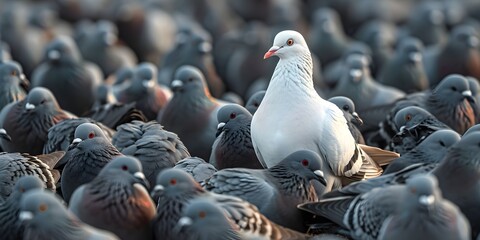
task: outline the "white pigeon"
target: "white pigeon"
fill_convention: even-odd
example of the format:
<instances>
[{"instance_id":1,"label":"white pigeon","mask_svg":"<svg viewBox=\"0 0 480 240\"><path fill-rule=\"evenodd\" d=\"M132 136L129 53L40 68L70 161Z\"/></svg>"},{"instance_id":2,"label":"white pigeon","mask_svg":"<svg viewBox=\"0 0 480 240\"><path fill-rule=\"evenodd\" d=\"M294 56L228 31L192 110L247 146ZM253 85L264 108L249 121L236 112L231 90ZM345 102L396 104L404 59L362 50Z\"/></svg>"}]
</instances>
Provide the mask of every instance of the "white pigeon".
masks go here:
<instances>
[{"instance_id":1,"label":"white pigeon","mask_svg":"<svg viewBox=\"0 0 480 240\"><path fill-rule=\"evenodd\" d=\"M286 30L277 34L273 45L264 56L264 59L277 55L280 59L276 67L263 100L253 117L251 125L251 135L254 148L259 159L265 167L272 167L289 154L302 149L312 150L320 155L326 166L323 170L327 181L326 191L340 187L343 180L360 180L381 175L382 169L372 158L378 158L382 161L399 157L397 154L366 146L357 145L350 132L342 111L334 104L320 97L314 89L312 77L312 58L306 42L300 33L290 30ZM367 153L372 154L371 159Z\"/></svg>"}]
</instances>

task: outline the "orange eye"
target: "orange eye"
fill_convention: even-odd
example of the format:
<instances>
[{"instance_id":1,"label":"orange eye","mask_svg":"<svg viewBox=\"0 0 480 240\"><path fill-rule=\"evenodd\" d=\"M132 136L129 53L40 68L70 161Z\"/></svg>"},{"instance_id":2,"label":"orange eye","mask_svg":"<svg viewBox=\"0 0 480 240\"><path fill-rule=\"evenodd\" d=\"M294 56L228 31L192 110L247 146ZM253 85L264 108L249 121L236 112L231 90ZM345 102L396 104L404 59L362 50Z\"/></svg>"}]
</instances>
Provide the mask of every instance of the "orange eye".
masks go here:
<instances>
[{"instance_id":1,"label":"orange eye","mask_svg":"<svg viewBox=\"0 0 480 240\"><path fill-rule=\"evenodd\" d=\"M95 137L95 133L92 132L88 134L88 138L90 138L90 139Z\"/></svg>"},{"instance_id":2,"label":"orange eye","mask_svg":"<svg viewBox=\"0 0 480 240\"><path fill-rule=\"evenodd\" d=\"M14 76L16 76L16 72L15 71L11 71L11 75Z\"/></svg>"},{"instance_id":3,"label":"orange eye","mask_svg":"<svg viewBox=\"0 0 480 240\"><path fill-rule=\"evenodd\" d=\"M171 185L175 185L177 183L176 179L171 179L170 182Z\"/></svg>"},{"instance_id":4,"label":"orange eye","mask_svg":"<svg viewBox=\"0 0 480 240\"><path fill-rule=\"evenodd\" d=\"M203 219L204 217L205 219L206 213L204 211L200 211L199 213L199 217Z\"/></svg>"},{"instance_id":5,"label":"orange eye","mask_svg":"<svg viewBox=\"0 0 480 240\"><path fill-rule=\"evenodd\" d=\"M305 159L304 158L301 162L303 166L308 166L309 165L309 161Z\"/></svg>"},{"instance_id":6,"label":"orange eye","mask_svg":"<svg viewBox=\"0 0 480 240\"><path fill-rule=\"evenodd\" d=\"M405 117L405 119L406 121L410 121L412 118L411 114L407 114Z\"/></svg>"},{"instance_id":7,"label":"orange eye","mask_svg":"<svg viewBox=\"0 0 480 240\"><path fill-rule=\"evenodd\" d=\"M128 170L128 166L124 165L122 166L122 170L127 171Z\"/></svg>"},{"instance_id":8,"label":"orange eye","mask_svg":"<svg viewBox=\"0 0 480 240\"><path fill-rule=\"evenodd\" d=\"M294 40L292 39L288 39L286 43L287 43L288 46L290 46L294 44Z\"/></svg>"},{"instance_id":9,"label":"orange eye","mask_svg":"<svg viewBox=\"0 0 480 240\"><path fill-rule=\"evenodd\" d=\"M41 212L45 212L48 208L49 207L45 204L40 204L38 208L39 211Z\"/></svg>"}]
</instances>

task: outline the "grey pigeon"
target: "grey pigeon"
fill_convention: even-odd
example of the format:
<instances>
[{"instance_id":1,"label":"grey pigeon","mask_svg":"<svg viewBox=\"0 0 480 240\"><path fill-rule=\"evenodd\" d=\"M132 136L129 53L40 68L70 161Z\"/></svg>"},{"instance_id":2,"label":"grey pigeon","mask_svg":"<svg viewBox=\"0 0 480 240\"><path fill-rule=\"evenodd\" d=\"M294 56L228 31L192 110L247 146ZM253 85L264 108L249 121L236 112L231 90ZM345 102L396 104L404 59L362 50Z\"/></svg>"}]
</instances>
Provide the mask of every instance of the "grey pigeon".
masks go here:
<instances>
[{"instance_id":1,"label":"grey pigeon","mask_svg":"<svg viewBox=\"0 0 480 240\"><path fill-rule=\"evenodd\" d=\"M266 91L262 90L260 91L258 91L251 96L248 100L245 106L246 109L253 115L256 111L260 105L265 95Z\"/></svg>"},{"instance_id":2,"label":"grey pigeon","mask_svg":"<svg viewBox=\"0 0 480 240\"><path fill-rule=\"evenodd\" d=\"M176 71L174 81L172 81L172 89L174 92L174 96L167 105L160 113L158 117L158 122L164 126L166 130L174 132L178 135L189 151L192 156L196 156L205 159L209 159L211 152L211 148L215 139L217 123L217 111L223 104L211 96L206 86L205 79L200 70L192 66L182 66Z\"/></svg>"},{"instance_id":3,"label":"grey pigeon","mask_svg":"<svg viewBox=\"0 0 480 240\"><path fill-rule=\"evenodd\" d=\"M125 89L121 90L116 93L117 101L125 103L136 102L135 107L143 112L144 115L150 120L154 120L157 116L158 112L166 106L171 96L171 91L157 83L157 67L151 63L145 62L139 64L133 71L133 75Z\"/></svg>"},{"instance_id":4,"label":"grey pigeon","mask_svg":"<svg viewBox=\"0 0 480 240\"><path fill-rule=\"evenodd\" d=\"M355 144L355 140L350 132L342 111L332 103L325 100L318 95L313 86L311 56L304 38L300 33L293 31L282 31L276 35L273 45L263 58L276 56L280 58L263 100L253 117L251 127L252 142L260 162L266 167L273 167L282 159L294 152L303 149L312 150L322 157L325 176L327 180L326 192L340 186L341 176L359 180L380 175L382 170L374 160L388 162L389 159L399 157L394 153L386 152L376 148L368 148Z\"/></svg>"},{"instance_id":5,"label":"grey pigeon","mask_svg":"<svg viewBox=\"0 0 480 240\"><path fill-rule=\"evenodd\" d=\"M11 194L16 182L23 176L32 175L37 176L42 181L46 188L50 189L51 191L55 192L56 188L56 184L60 176L59 172L53 169L57 162L64 156L65 152L56 152L51 154L34 156L24 153L25 154L17 153L8 153L4 152L0 154L0 177L1 181L0 192L0 201L5 199Z\"/></svg>"},{"instance_id":6,"label":"grey pigeon","mask_svg":"<svg viewBox=\"0 0 480 240\"><path fill-rule=\"evenodd\" d=\"M238 240L242 239L237 226L230 221L224 211L220 206L215 205L215 203L206 199L196 199L189 202L187 206L185 206L181 217L174 229L182 236L185 236L185 240L189 239L206 240Z\"/></svg>"},{"instance_id":7,"label":"grey pigeon","mask_svg":"<svg viewBox=\"0 0 480 240\"><path fill-rule=\"evenodd\" d=\"M46 239L59 240L63 239L82 240L118 240L119 238L112 233L95 228L88 225L79 220L76 216L66 209L60 198L53 194L42 190L32 190L25 193L20 202L20 212L19 217L23 222L25 226L24 239L41 240Z\"/></svg>"},{"instance_id":8,"label":"grey pigeon","mask_svg":"<svg viewBox=\"0 0 480 240\"><path fill-rule=\"evenodd\" d=\"M9 103L23 100L26 96L29 85L29 82L26 78L23 72L21 65L14 61L5 60L0 56L0 84L1 88L0 93L0 109L4 108Z\"/></svg>"},{"instance_id":9,"label":"grey pigeon","mask_svg":"<svg viewBox=\"0 0 480 240\"><path fill-rule=\"evenodd\" d=\"M109 128L116 129L119 125L137 120L145 122L148 120L141 110L135 108L136 103L134 102L125 104L123 103L114 102L112 103L106 103L93 108L92 110L83 115L83 117L91 118L108 126Z\"/></svg>"},{"instance_id":10,"label":"grey pigeon","mask_svg":"<svg viewBox=\"0 0 480 240\"><path fill-rule=\"evenodd\" d=\"M24 231L24 227L19 220L20 204L20 200L26 192L35 189L41 189L45 188L45 185L38 177L30 175L19 178L12 190L12 194L0 205L0 219L2 219L2 223L0 226L0 232L3 236L3 238L7 240L22 239Z\"/></svg>"},{"instance_id":11,"label":"grey pigeon","mask_svg":"<svg viewBox=\"0 0 480 240\"><path fill-rule=\"evenodd\" d=\"M323 177L321 158L314 152L307 150L301 150L293 153L285 158L276 165L268 169L260 170L237 168L224 169L213 174L213 176L205 182L205 189L215 193L231 195L241 198L257 206L261 213L274 222L283 226L294 229L298 231L306 231L301 214L296 208L298 204L317 200L317 196L310 181L315 179L325 185L325 180Z\"/></svg>"},{"instance_id":12,"label":"grey pigeon","mask_svg":"<svg viewBox=\"0 0 480 240\"><path fill-rule=\"evenodd\" d=\"M362 110L395 102L397 100L405 96L404 92L398 89L384 85L375 81L371 76L370 71L368 68L369 60L363 55L354 54L349 56L345 61L343 72L339 80L334 89L330 92L330 96L345 96L350 98L355 104L359 112L362 112Z\"/></svg>"},{"instance_id":13,"label":"grey pigeon","mask_svg":"<svg viewBox=\"0 0 480 240\"><path fill-rule=\"evenodd\" d=\"M252 145L250 133L250 127L252 116L246 109L239 105L233 104L227 104L219 109L217 115L218 124L217 131L217 138L213 144L209 162L218 169L231 168L239 167L261 169L263 168L256 155Z\"/></svg>"},{"instance_id":14,"label":"grey pigeon","mask_svg":"<svg viewBox=\"0 0 480 240\"><path fill-rule=\"evenodd\" d=\"M434 132L428 136L419 144L412 149L391 162L385 170L383 174L387 174L391 173L396 172L410 165L417 163L436 163L446 155L448 149L454 144L460 140L460 135L454 131L445 129L446 130L438 130Z\"/></svg>"},{"instance_id":15,"label":"grey pigeon","mask_svg":"<svg viewBox=\"0 0 480 240\"><path fill-rule=\"evenodd\" d=\"M434 132L443 129L451 129L447 125L441 122L433 115L424 109L416 106L409 106L397 112L394 119L394 123L398 130L398 131L392 138L390 144L390 149L401 154L408 152L420 143L427 137Z\"/></svg>"},{"instance_id":16,"label":"grey pigeon","mask_svg":"<svg viewBox=\"0 0 480 240\"><path fill-rule=\"evenodd\" d=\"M79 49L85 60L95 63L101 68L104 75L107 76L114 73L119 69L123 67L131 67L135 66L137 62L137 58L133 51L126 46L120 44L118 40L118 29L112 22L104 20L100 20L95 25L91 32L87 32L84 36L81 41L78 41Z\"/></svg>"},{"instance_id":17,"label":"grey pigeon","mask_svg":"<svg viewBox=\"0 0 480 240\"><path fill-rule=\"evenodd\" d=\"M429 88L429 82L424 68L422 50L423 52L423 44L418 39L412 38L406 38L401 41L399 46L397 49L395 54L390 61L383 66L377 78L377 81L383 84L394 87L408 93L426 90Z\"/></svg>"},{"instance_id":18,"label":"grey pigeon","mask_svg":"<svg viewBox=\"0 0 480 240\"><path fill-rule=\"evenodd\" d=\"M90 182L79 187L74 193L70 202L69 209L82 221L95 227L113 232L122 239L152 239L153 233L151 223L155 215L156 209L146 189L148 183L142 171L142 167L138 159L131 157L122 156L114 159L102 169L102 171Z\"/></svg>"},{"instance_id":19,"label":"grey pigeon","mask_svg":"<svg viewBox=\"0 0 480 240\"><path fill-rule=\"evenodd\" d=\"M75 116L61 109L52 93L46 88L38 87L31 90L28 94L26 98L20 101L12 103L4 107L0 113L0 127L4 129L11 138L10 142L1 138L1 144L4 151L11 152L24 152L32 154L42 154L44 144L47 140L47 135L48 129L57 123L65 119L76 118Z\"/></svg>"},{"instance_id":20,"label":"grey pigeon","mask_svg":"<svg viewBox=\"0 0 480 240\"><path fill-rule=\"evenodd\" d=\"M57 165L58 166L63 166L63 169L61 177L61 187L64 200L68 203L73 192L81 185L89 182L95 178L103 167L116 156L122 155L109 141L102 130L97 125L90 123L83 123L76 128L74 135L74 139L69 147L67 152Z\"/></svg>"},{"instance_id":21,"label":"grey pigeon","mask_svg":"<svg viewBox=\"0 0 480 240\"><path fill-rule=\"evenodd\" d=\"M378 239L382 240L417 239L435 239L444 240L455 239L464 240L471 239L470 227L468 221L456 205L443 198L436 178L430 175L421 175L410 178L407 182L407 190L396 211L385 220L380 231Z\"/></svg>"},{"instance_id":22,"label":"grey pigeon","mask_svg":"<svg viewBox=\"0 0 480 240\"><path fill-rule=\"evenodd\" d=\"M362 125L363 121L355 110L355 105L352 100L347 97L341 96L336 96L338 97L333 97L327 100L333 103L339 108L343 111L344 116L347 121L347 124L352 135L357 143L364 144L365 144L365 141L358 127Z\"/></svg>"},{"instance_id":23,"label":"grey pigeon","mask_svg":"<svg viewBox=\"0 0 480 240\"><path fill-rule=\"evenodd\" d=\"M91 123L97 125L103 132L106 137L110 141L115 131L109 128L101 123L88 118L76 118L74 119L66 119L58 123L51 127L48 131L48 136L43 149L43 153L46 154L51 153L57 151L67 151L70 145L74 139L74 135L76 128L80 125L84 123Z\"/></svg>"},{"instance_id":24,"label":"grey pigeon","mask_svg":"<svg viewBox=\"0 0 480 240\"><path fill-rule=\"evenodd\" d=\"M480 131L480 124L477 124L473 126L468 129L463 135L464 136L465 136L471 133L475 132Z\"/></svg>"},{"instance_id":25,"label":"grey pigeon","mask_svg":"<svg viewBox=\"0 0 480 240\"><path fill-rule=\"evenodd\" d=\"M119 126L112 140L112 144L123 154L133 156L140 160L145 175L150 184L154 184L156 180L156 177L161 170L172 167L180 160L190 156L189 152L182 142L175 133L164 130L162 126L155 121L145 123L140 121L134 121Z\"/></svg>"},{"instance_id":26,"label":"grey pigeon","mask_svg":"<svg viewBox=\"0 0 480 240\"><path fill-rule=\"evenodd\" d=\"M422 2L417 5L413 10L407 23L404 30L404 35L415 37L419 39L425 46L440 45L444 44L447 39L447 30L445 24L445 16L442 11L442 7L441 3L437 2Z\"/></svg>"},{"instance_id":27,"label":"grey pigeon","mask_svg":"<svg viewBox=\"0 0 480 240\"><path fill-rule=\"evenodd\" d=\"M353 239L361 239L372 240L377 239L382 223L390 214L394 212L401 201L402 197L405 193L405 186L389 186L382 188L375 188L359 195L348 195L339 197L335 197L323 199L318 202L308 203L299 205L299 209L327 218L335 223L348 230Z\"/></svg>"},{"instance_id":28,"label":"grey pigeon","mask_svg":"<svg viewBox=\"0 0 480 240\"><path fill-rule=\"evenodd\" d=\"M44 54L44 62L36 68L32 74L31 80L33 88L40 86L50 89L55 96L62 108L77 115L81 115L91 108L95 100L95 90L103 80L103 76L97 66L84 62L83 61L76 45L70 37L62 36L49 43L46 48Z\"/></svg>"},{"instance_id":29,"label":"grey pigeon","mask_svg":"<svg viewBox=\"0 0 480 240\"><path fill-rule=\"evenodd\" d=\"M159 174L156 185L152 194L154 199L158 200L157 215L154 222L156 239L178 239L186 235L177 235L175 231L178 222L182 216L182 212L189 201L200 198L204 198L209 200L222 207L227 214L229 219L233 222L241 233L248 235L253 239L303 239L305 235L280 226L270 221L262 214L258 210L255 206L237 197L212 193L205 190L187 173L178 169L167 169Z\"/></svg>"},{"instance_id":30,"label":"grey pigeon","mask_svg":"<svg viewBox=\"0 0 480 240\"><path fill-rule=\"evenodd\" d=\"M183 159L181 161L177 162L173 168L176 169L180 169L188 173L193 177L196 182L201 183L210 178L217 170L214 166L200 158L196 157L191 157Z\"/></svg>"}]
</instances>

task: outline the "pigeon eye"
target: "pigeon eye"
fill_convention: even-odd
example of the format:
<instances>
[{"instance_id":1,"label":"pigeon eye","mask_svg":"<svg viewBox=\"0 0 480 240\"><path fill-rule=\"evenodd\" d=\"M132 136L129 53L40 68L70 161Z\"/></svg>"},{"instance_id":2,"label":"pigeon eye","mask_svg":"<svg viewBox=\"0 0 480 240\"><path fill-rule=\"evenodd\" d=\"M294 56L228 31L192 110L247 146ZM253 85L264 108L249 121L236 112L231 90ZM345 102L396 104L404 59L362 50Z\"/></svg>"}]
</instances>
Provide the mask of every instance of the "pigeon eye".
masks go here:
<instances>
[{"instance_id":1,"label":"pigeon eye","mask_svg":"<svg viewBox=\"0 0 480 240\"><path fill-rule=\"evenodd\" d=\"M188 78L188 82L193 82L195 80L192 78Z\"/></svg>"},{"instance_id":2,"label":"pigeon eye","mask_svg":"<svg viewBox=\"0 0 480 240\"><path fill-rule=\"evenodd\" d=\"M171 179L170 182L171 185L176 185L177 182L176 179Z\"/></svg>"},{"instance_id":3,"label":"pigeon eye","mask_svg":"<svg viewBox=\"0 0 480 240\"><path fill-rule=\"evenodd\" d=\"M9 73L13 76L16 76L16 72L15 71L11 71L11 73Z\"/></svg>"},{"instance_id":4,"label":"pigeon eye","mask_svg":"<svg viewBox=\"0 0 480 240\"><path fill-rule=\"evenodd\" d=\"M255 108L256 107L259 107L259 104L258 103L254 103Z\"/></svg>"},{"instance_id":5,"label":"pigeon eye","mask_svg":"<svg viewBox=\"0 0 480 240\"><path fill-rule=\"evenodd\" d=\"M25 189L24 188L20 188L19 191L23 193L24 191L25 193Z\"/></svg>"},{"instance_id":6,"label":"pigeon eye","mask_svg":"<svg viewBox=\"0 0 480 240\"><path fill-rule=\"evenodd\" d=\"M304 158L301 162L303 166L308 166L309 165L309 161L305 159Z\"/></svg>"},{"instance_id":7,"label":"pigeon eye","mask_svg":"<svg viewBox=\"0 0 480 240\"><path fill-rule=\"evenodd\" d=\"M294 40L292 39L288 39L286 43L289 47L290 46L294 44Z\"/></svg>"},{"instance_id":8,"label":"pigeon eye","mask_svg":"<svg viewBox=\"0 0 480 240\"><path fill-rule=\"evenodd\" d=\"M407 114L405 117L405 119L406 121L410 121L412 118L411 114Z\"/></svg>"},{"instance_id":9,"label":"pigeon eye","mask_svg":"<svg viewBox=\"0 0 480 240\"><path fill-rule=\"evenodd\" d=\"M412 193L416 193L416 188L411 188L410 191Z\"/></svg>"},{"instance_id":10,"label":"pigeon eye","mask_svg":"<svg viewBox=\"0 0 480 240\"><path fill-rule=\"evenodd\" d=\"M43 104L47 101L45 100L43 100L39 103L42 104Z\"/></svg>"},{"instance_id":11,"label":"pigeon eye","mask_svg":"<svg viewBox=\"0 0 480 240\"><path fill-rule=\"evenodd\" d=\"M45 212L48 208L49 207L45 204L40 204L38 208L39 211L41 212Z\"/></svg>"},{"instance_id":12,"label":"pigeon eye","mask_svg":"<svg viewBox=\"0 0 480 240\"><path fill-rule=\"evenodd\" d=\"M349 110L349 106L348 105L344 105L343 108L343 110L348 111Z\"/></svg>"},{"instance_id":13,"label":"pigeon eye","mask_svg":"<svg viewBox=\"0 0 480 240\"><path fill-rule=\"evenodd\" d=\"M122 170L127 171L128 170L128 166L124 165L122 166Z\"/></svg>"},{"instance_id":14,"label":"pigeon eye","mask_svg":"<svg viewBox=\"0 0 480 240\"><path fill-rule=\"evenodd\" d=\"M234 112L230 114L230 119L232 119L236 118L237 114L236 116L236 112L235 114Z\"/></svg>"},{"instance_id":15,"label":"pigeon eye","mask_svg":"<svg viewBox=\"0 0 480 240\"><path fill-rule=\"evenodd\" d=\"M88 134L88 138L90 138L90 139L95 137L95 133L91 132Z\"/></svg>"},{"instance_id":16,"label":"pigeon eye","mask_svg":"<svg viewBox=\"0 0 480 240\"><path fill-rule=\"evenodd\" d=\"M204 211L200 211L199 214L198 214L201 219L205 218L206 217L206 213Z\"/></svg>"},{"instance_id":17,"label":"pigeon eye","mask_svg":"<svg viewBox=\"0 0 480 240\"><path fill-rule=\"evenodd\" d=\"M451 90L456 91L457 91L457 88L453 86L452 85Z\"/></svg>"},{"instance_id":18,"label":"pigeon eye","mask_svg":"<svg viewBox=\"0 0 480 240\"><path fill-rule=\"evenodd\" d=\"M439 144L444 147L445 147L445 143L442 141L440 141Z\"/></svg>"}]
</instances>

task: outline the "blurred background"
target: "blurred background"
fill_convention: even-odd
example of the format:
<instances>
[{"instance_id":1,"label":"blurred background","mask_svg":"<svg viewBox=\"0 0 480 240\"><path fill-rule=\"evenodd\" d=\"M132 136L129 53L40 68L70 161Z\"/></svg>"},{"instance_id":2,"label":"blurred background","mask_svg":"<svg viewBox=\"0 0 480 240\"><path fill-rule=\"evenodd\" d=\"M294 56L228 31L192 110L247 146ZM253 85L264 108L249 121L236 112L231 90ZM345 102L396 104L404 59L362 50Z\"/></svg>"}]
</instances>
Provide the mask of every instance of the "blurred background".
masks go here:
<instances>
[{"instance_id":1,"label":"blurred background","mask_svg":"<svg viewBox=\"0 0 480 240\"><path fill-rule=\"evenodd\" d=\"M0 0L1 60L12 59L20 63L27 78L31 79L34 71L43 62L48 60L45 46L60 36L68 36L74 40L82 59L98 66L105 80L104 84L109 87L124 83L129 75L124 72L142 62L149 62L158 68L157 81L161 86L169 86L177 67L187 64L196 66L204 73L211 93L215 97L242 103L259 90L266 89L277 60L263 60L263 55L272 44L274 35L282 30L293 29L302 33L306 38L315 60L314 81L320 95L329 96L341 74L340 65L349 53L361 53L368 57L368 67L374 79L384 78L381 73L384 65L392 59L404 39L413 37L419 40L422 57L411 60L422 62L431 88L447 74L456 73L480 78L480 65L478 37L480 30L480 0L251 0L46 0L42 1ZM449 55L441 51L449 45L458 44L451 48ZM457 60L469 55L472 50L478 53L466 60ZM469 28L462 33L454 34L456 28ZM438 64L439 54L447 63ZM405 93L423 89L411 89L402 89ZM431 52L436 52L436 57L428 57Z\"/></svg>"}]
</instances>

